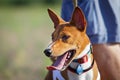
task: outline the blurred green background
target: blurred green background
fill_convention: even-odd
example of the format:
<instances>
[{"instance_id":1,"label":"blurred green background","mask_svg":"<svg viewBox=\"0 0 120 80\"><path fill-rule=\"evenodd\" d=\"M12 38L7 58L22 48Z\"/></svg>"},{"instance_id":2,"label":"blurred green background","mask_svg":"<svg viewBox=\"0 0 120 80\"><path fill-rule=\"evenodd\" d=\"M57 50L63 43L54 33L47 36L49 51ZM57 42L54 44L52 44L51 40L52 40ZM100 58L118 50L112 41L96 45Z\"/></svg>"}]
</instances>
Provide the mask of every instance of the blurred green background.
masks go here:
<instances>
[{"instance_id":1,"label":"blurred green background","mask_svg":"<svg viewBox=\"0 0 120 80\"><path fill-rule=\"evenodd\" d=\"M50 37L53 30L54 30L52 21L50 19L47 12L47 8L50 8L57 12L60 16L61 6L61 0L0 0L0 80L43 80L47 72L46 67L46 66L51 64L51 62L48 57L45 56L43 52L43 51L47 46L51 38L52 37Z\"/></svg>"}]
</instances>

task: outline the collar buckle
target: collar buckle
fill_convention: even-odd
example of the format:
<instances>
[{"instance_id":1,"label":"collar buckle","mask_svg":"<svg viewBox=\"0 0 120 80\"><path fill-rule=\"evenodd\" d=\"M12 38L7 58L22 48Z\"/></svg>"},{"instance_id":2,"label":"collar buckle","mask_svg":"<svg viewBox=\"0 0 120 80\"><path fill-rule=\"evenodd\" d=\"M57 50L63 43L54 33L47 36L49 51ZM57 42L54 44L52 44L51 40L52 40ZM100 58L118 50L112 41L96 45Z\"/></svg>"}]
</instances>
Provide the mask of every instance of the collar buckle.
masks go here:
<instances>
[{"instance_id":1,"label":"collar buckle","mask_svg":"<svg viewBox=\"0 0 120 80\"><path fill-rule=\"evenodd\" d=\"M78 65L76 69L76 73L79 75L83 73L83 69L81 65Z\"/></svg>"}]
</instances>

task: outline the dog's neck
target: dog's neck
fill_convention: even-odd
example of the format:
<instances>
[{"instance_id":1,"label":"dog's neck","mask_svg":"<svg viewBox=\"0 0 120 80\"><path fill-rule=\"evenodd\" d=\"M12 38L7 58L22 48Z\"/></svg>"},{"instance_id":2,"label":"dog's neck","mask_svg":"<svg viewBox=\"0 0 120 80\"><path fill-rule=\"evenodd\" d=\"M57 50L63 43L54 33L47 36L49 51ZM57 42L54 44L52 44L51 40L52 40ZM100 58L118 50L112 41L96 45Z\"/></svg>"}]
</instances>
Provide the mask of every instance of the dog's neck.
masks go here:
<instances>
[{"instance_id":1,"label":"dog's neck","mask_svg":"<svg viewBox=\"0 0 120 80\"><path fill-rule=\"evenodd\" d=\"M90 51L92 51L92 47L90 42L85 48L78 56L76 59L79 59L86 55L93 52Z\"/></svg>"},{"instance_id":2,"label":"dog's neck","mask_svg":"<svg viewBox=\"0 0 120 80\"><path fill-rule=\"evenodd\" d=\"M91 69L94 63L94 60L93 61L91 61L91 56L90 55L92 53L92 48L90 43L85 47L85 49L80 53L80 55L78 55L78 57L72 61L70 65L68 66L68 70L72 71L73 73L76 73L76 74L82 74L82 73L86 72ZM92 63L91 63L92 62Z\"/></svg>"}]
</instances>

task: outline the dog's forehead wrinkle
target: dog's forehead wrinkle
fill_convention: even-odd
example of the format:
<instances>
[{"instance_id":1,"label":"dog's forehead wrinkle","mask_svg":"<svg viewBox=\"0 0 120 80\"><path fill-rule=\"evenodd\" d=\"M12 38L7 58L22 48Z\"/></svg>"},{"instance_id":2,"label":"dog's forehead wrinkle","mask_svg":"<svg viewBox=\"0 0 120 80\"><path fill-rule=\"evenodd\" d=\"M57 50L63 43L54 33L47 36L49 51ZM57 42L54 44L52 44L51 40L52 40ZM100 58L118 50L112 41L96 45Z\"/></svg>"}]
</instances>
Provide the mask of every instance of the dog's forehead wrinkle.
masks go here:
<instances>
[{"instance_id":1,"label":"dog's forehead wrinkle","mask_svg":"<svg viewBox=\"0 0 120 80\"><path fill-rule=\"evenodd\" d=\"M75 39L75 38L80 37L81 37L82 32L80 32L77 28L72 25L71 25L68 23L64 24L62 24L58 25L58 26L53 33L52 36L53 41L59 40L62 36L66 35L71 37ZM73 34L75 35L72 35ZM70 42L71 42L71 41L70 40Z\"/></svg>"},{"instance_id":2,"label":"dog's forehead wrinkle","mask_svg":"<svg viewBox=\"0 0 120 80\"><path fill-rule=\"evenodd\" d=\"M59 38L59 35L61 31L63 28L64 27L58 26L54 31L52 34L52 39L53 37L55 41L56 40Z\"/></svg>"},{"instance_id":3,"label":"dog's forehead wrinkle","mask_svg":"<svg viewBox=\"0 0 120 80\"><path fill-rule=\"evenodd\" d=\"M61 31L62 33L66 30L64 30L65 27L69 27L70 25L66 23L64 24L62 24L58 25L58 26L53 33L54 38L55 37L61 35Z\"/></svg>"},{"instance_id":4,"label":"dog's forehead wrinkle","mask_svg":"<svg viewBox=\"0 0 120 80\"><path fill-rule=\"evenodd\" d=\"M76 36L75 37L79 36L80 37L82 33L75 27L74 26L72 27L71 25L71 28L67 27L64 27L63 32L66 34L70 34L72 36ZM73 35L73 34L74 34L75 35Z\"/></svg>"}]
</instances>

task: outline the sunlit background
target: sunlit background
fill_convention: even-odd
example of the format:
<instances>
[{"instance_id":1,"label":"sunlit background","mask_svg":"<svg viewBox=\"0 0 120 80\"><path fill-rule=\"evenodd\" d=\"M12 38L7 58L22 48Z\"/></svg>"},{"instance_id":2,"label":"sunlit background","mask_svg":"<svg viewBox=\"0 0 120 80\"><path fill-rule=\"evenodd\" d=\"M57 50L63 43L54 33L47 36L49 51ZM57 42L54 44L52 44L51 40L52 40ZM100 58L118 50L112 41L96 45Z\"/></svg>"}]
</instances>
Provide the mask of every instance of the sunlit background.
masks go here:
<instances>
[{"instance_id":1,"label":"sunlit background","mask_svg":"<svg viewBox=\"0 0 120 80\"><path fill-rule=\"evenodd\" d=\"M50 8L57 12L60 16L61 4L61 0L0 0L0 80L43 80L47 72L46 67L46 66L51 64L50 60L44 55L43 51L47 46L51 38L52 37L50 37L53 30L54 30L52 21L50 19L47 12L47 8Z\"/></svg>"}]
</instances>

